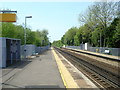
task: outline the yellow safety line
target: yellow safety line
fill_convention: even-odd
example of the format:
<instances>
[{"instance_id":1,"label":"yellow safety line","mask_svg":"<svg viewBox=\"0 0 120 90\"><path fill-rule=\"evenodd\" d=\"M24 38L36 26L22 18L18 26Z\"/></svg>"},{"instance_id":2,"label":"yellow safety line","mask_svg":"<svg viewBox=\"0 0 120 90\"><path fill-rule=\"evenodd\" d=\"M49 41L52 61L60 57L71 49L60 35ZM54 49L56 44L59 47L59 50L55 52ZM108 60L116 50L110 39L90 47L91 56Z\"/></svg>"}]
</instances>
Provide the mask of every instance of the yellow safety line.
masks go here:
<instances>
[{"instance_id":1,"label":"yellow safety line","mask_svg":"<svg viewBox=\"0 0 120 90\"><path fill-rule=\"evenodd\" d=\"M52 47L52 51L58 66L59 71L61 75L63 82L66 88L79 88L79 87L76 82L75 82L73 78L65 66L60 59L56 53L53 49Z\"/></svg>"}]
</instances>

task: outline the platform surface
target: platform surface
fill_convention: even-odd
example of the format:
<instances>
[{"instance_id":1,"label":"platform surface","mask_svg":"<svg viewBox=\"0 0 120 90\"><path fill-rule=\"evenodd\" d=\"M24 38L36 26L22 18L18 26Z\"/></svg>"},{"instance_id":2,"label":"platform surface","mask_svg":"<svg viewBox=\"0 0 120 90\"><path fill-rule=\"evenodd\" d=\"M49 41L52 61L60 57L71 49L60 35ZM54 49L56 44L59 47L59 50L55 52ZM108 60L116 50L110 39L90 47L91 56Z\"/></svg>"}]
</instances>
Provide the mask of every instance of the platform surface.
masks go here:
<instances>
[{"instance_id":1,"label":"platform surface","mask_svg":"<svg viewBox=\"0 0 120 90\"><path fill-rule=\"evenodd\" d=\"M57 64L55 60L54 56L50 48L49 50L41 54L40 57L36 58L37 59L32 59L30 63L23 67L21 71L21 69L22 68L17 68L20 69L20 71L14 74L14 76L13 76L3 84L3 88L65 88L65 86L64 85L58 69Z\"/></svg>"},{"instance_id":2,"label":"platform surface","mask_svg":"<svg viewBox=\"0 0 120 90\"><path fill-rule=\"evenodd\" d=\"M95 55L101 56L113 59L117 59L120 60L120 56L106 55L108 54L99 53L90 51L77 49L69 48L67 49L73 49L74 50L83 52L88 53Z\"/></svg>"}]
</instances>

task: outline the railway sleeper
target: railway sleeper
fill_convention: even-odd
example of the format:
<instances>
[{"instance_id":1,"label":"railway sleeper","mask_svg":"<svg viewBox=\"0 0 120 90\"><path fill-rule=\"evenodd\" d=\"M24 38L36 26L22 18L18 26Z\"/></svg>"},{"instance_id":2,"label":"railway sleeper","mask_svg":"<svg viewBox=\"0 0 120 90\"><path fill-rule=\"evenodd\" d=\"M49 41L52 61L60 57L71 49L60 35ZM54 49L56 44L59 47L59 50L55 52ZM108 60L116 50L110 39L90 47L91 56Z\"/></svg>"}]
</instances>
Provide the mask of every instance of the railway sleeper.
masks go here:
<instances>
[{"instance_id":1,"label":"railway sleeper","mask_svg":"<svg viewBox=\"0 0 120 90\"><path fill-rule=\"evenodd\" d=\"M66 54L70 55L71 57L75 57L69 53ZM70 57L68 57L70 59ZM99 73L97 72L97 73ZM66 53L66 52L65 52ZM80 66L80 65L79 66ZM83 65L82 65L83 66ZM107 79L108 79L108 78Z\"/></svg>"}]
</instances>

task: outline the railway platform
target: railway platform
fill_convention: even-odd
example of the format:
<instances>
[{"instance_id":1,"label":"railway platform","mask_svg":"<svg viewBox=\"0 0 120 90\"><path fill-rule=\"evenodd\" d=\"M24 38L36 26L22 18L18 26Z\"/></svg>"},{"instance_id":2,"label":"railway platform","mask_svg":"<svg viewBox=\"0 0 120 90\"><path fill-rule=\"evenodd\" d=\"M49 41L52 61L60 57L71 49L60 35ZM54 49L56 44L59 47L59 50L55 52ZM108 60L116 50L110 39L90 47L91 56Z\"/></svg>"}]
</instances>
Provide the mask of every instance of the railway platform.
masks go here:
<instances>
[{"instance_id":1,"label":"railway platform","mask_svg":"<svg viewBox=\"0 0 120 90\"><path fill-rule=\"evenodd\" d=\"M83 53L95 55L101 57L108 58L116 60L120 60L120 56L116 56L104 54L95 52L88 51L86 50L82 50L78 49L68 48L69 49L79 51Z\"/></svg>"},{"instance_id":2,"label":"railway platform","mask_svg":"<svg viewBox=\"0 0 120 90\"><path fill-rule=\"evenodd\" d=\"M2 70L3 74L4 74L2 78L3 80L2 84L2 88L98 88L89 80L80 72L73 66L60 55L58 56L59 52L58 54L53 48L50 48L50 49L46 51L39 55L39 57L25 61L24 61L18 66L16 66L8 68ZM66 61L63 61L64 60Z\"/></svg>"}]
</instances>

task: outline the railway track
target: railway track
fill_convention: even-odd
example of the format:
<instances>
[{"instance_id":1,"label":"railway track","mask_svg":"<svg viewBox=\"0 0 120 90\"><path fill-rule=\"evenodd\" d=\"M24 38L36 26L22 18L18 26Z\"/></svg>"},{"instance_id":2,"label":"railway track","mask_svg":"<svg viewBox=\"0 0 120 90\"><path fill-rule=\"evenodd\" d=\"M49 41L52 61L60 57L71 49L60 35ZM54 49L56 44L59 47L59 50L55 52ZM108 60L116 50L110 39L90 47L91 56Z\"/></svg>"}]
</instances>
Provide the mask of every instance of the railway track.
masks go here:
<instances>
[{"instance_id":1,"label":"railway track","mask_svg":"<svg viewBox=\"0 0 120 90\"><path fill-rule=\"evenodd\" d=\"M120 76L119 73L120 75L119 71L120 73L120 68L112 66L113 65L109 65L105 63L92 59L91 58L80 55L81 54L75 51L64 48L55 48L55 50L56 50L60 53L74 65L82 72L90 79L100 88L104 88L108 89L115 88L120 88Z\"/></svg>"}]
</instances>

